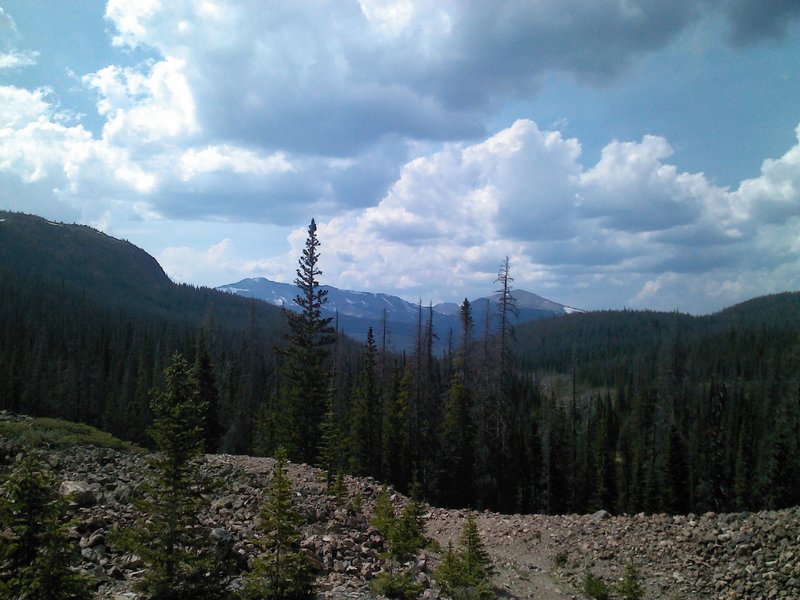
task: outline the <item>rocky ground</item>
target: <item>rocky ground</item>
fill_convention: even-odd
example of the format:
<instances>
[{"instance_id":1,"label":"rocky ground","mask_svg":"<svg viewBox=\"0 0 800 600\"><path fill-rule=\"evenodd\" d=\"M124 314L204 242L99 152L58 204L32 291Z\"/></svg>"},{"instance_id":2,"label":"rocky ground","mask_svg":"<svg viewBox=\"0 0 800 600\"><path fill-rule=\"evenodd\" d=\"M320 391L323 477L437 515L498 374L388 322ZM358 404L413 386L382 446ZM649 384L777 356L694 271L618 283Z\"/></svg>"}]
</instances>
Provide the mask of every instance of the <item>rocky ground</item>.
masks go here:
<instances>
[{"instance_id":1,"label":"rocky ground","mask_svg":"<svg viewBox=\"0 0 800 600\"><path fill-rule=\"evenodd\" d=\"M544 516L540 515L507 515L485 512L476 515L479 529L497 570L497 589L501 597L552 600L583 597L582 588L589 570L611 585L620 578L629 561L637 564L648 598L683 599L800 598L800 507L785 510L754 513L674 516L658 515L612 516L602 511L593 515ZM78 523L72 531L84 561L83 568L97 578L99 599L135 600L131 587L144 570L140 560L113 547L107 534L130 524L137 515L129 500L138 495L146 463L144 455L92 447L78 447L49 453L50 461L61 483L61 492L71 498L71 510ZM305 465L289 465L299 506L306 519L303 545L320 567L320 596L328 598L372 598L367 581L383 567L384 540L368 523L380 485L371 479L346 478L349 500L342 503L325 494L321 471ZM203 517L219 552L231 554L242 566L253 553L259 509L274 463L271 459L209 454L204 470L221 484ZM442 546L457 539L464 523L465 511L427 508L425 518L428 535ZM422 551L412 565L420 580L431 585L424 596L433 599L439 597L430 575L440 555L433 550ZM391 496L398 509L408 500L399 494Z\"/></svg>"}]
</instances>

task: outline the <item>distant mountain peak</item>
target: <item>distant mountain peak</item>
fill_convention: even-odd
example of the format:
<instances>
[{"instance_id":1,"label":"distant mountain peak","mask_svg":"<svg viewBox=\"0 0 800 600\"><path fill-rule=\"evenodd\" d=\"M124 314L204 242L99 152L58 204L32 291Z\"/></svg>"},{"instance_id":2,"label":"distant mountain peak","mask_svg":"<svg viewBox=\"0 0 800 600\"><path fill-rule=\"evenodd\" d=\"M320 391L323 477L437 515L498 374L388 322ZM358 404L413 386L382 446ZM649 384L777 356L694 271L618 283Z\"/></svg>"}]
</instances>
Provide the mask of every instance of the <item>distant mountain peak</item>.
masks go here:
<instances>
[{"instance_id":1,"label":"distant mountain peak","mask_svg":"<svg viewBox=\"0 0 800 600\"><path fill-rule=\"evenodd\" d=\"M583 310L561 304L550 300L531 292L515 289L511 289L511 295L515 301L518 309L534 309L550 311L557 313L563 313L567 314L575 312L585 312ZM491 302L498 302L502 294L498 292L488 297Z\"/></svg>"},{"instance_id":2,"label":"distant mountain peak","mask_svg":"<svg viewBox=\"0 0 800 600\"><path fill-rule=\"evenodd\" d=\"M386 293L345 290L330 286L320 286L328 292L327 301L323 310L327 316L336 315L341 329L352 337L363 338L368 328L379 331L385 321L393 336L398 347L410 347L418 325L420 305ZM294 299L300 290L292 284L275 282L263 277L254 277L218 287L219 290L251 298L256 298L289 310L300 311ZM582 311L560 304L524 290L512 290L519 314L519 323ZM444 302L432 306L435 328L442 340L446 339L446 331L459 329L460 303ZM500 295L496 294L488 297L472 300L473 316L479 333L482 329L488 310L490 322ZM422 318L427 319L427 306L422 306L426 313Z\"/></svg>"}]
</instances>

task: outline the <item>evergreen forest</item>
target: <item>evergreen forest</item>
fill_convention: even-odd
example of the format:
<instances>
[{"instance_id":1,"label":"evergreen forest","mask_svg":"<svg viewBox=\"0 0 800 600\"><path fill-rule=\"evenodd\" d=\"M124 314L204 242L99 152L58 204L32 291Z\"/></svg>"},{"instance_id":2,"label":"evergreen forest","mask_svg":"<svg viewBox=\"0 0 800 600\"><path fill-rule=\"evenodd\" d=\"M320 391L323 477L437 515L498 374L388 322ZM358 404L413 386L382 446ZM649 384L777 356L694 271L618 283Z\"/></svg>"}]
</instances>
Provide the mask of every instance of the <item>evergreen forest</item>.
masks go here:
<instances>
[{"instance_id":1,"label":"evergreen forest","mask_svg":"<svg viewBox=\"0 0 800 600\"><path fill-rule=\"evenodd\" d=\"M388 351L391 323L368 333L364 344L337 333L336 322L322 317L324 275L316 262L325 249L312 219L297 271L299 313L291 313L259 301L171 282L153 258L134 246L83 226L56 224L18 213L0 213L0 410L86 422L144 446L153 443L145 431L152 425L151 398L165 384L163 372L176 352L185 357L202 398L205 451L269 456L284 447L290 460L316 464L328 470L330 480L343 473L375 477L441 506L487 508L503 512L581 513L604 509L613 513L739 511L800 505L800 292L761 297L708 316L629 310L581 313L516 325L512 263L501 261L494 290L501 298L493 327L476 329L469 301L461 303L459 331L439 331L432 311L420 304L414 349L399 355ZM444 353L435 351L435 340L447 340Z\"/></svg>"}]
</instances>

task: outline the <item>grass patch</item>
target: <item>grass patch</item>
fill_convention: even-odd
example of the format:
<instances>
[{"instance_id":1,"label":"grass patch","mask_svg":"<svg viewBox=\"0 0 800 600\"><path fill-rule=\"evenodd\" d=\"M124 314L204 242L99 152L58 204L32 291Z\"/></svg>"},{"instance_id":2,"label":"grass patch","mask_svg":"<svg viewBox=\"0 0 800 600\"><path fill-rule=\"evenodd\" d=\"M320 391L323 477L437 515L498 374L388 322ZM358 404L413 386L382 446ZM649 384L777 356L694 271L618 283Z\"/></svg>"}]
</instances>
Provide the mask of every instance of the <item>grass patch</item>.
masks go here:
<instances>
[{"instance_id":1,"label":"grass patch","mask_svg":"<svg viewBox=\"0 0 800 600\"><path fill-rule=\"evenodd\" d=\"M140 450L133 443L120 440L112 435L89 425L71 422L53 418L37 418L22 422L0 422L0 436L7 438L11 442L27 446L39 447L44 446L60 448L84 445L127 451Z\"/></svg>"}]
</instances>

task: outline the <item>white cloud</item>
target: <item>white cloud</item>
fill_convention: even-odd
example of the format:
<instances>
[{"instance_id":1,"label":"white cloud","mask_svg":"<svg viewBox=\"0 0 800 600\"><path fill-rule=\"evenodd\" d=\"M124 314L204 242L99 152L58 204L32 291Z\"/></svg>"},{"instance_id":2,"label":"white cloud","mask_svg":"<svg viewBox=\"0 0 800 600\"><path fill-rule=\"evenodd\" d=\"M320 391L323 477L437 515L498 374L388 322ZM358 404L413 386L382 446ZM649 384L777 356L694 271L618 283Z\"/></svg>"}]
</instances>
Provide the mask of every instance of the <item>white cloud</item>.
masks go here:
<instances>
[{"instance_id":1,"label":"white cloud","mask_svg":"<svg viewBox=\"0 0 800 600\"><path fill-rule=\"evenodd\" d=\"M117 46L127 46L134 47L138 46L141 40L146 37L149 25L148 21L157 15L162 9L162 0L109 0L106 7L105 17L115 23L117 33L112 39L113 44Z\"/></svg>"},{"instance_id":2,"label":"white cloud","mask_svg":"<svg viewBox=\"0 0 800 600\"><path fill-rule=\"evenodd\" d=\"M267 157L261 157L257 153L225 144L208 146L201 149L189 149L181 155L179 170L182 180L188 180L199 174L225 170L231 171L238 174L262 174L286 172L295 170L284 154L279 152Z\"/></svg>"},{"instance_id":3,"label":"white cloud","mask_svg":"<svg viewBox=\"0 0 800 600\"><path fill-rule=\"evenodd\" d=\"M47 118L50 111L50 106L46 99L47 90L38 89L33 92L13 86L0 86L0 126L4 130L15 128L42 118Z\"/></svg>"},{"instance_id":4,"label":"white cloud","mask_svg":"<svg viewBox=\"0 0 800 600\"><path fill-rule=\"evenodd\" d=\"M0 54L0 70L7 69L17 69L30 66L35 65L39 53L34 51L14 51Z\"/></svg>"},{"instance_id":5,"label":"white cloud","mask_svg":"<svg viewBox=\"0 0 800 600\"><path fill-rule=\"evenodd\" d=\"M800 141L781 157L765 161L760 174L732 190L718 186L701 173L684 171L672 164L673 149L666 137L650 135L608 143L595 164L586 164L579 139L523 119L490 134L484 128L509 98L526 99L548 73L560 72L604 86L690 27L712 4L683 1L672 3L546 1L529 3L392 0L264 2L260 0L110 0L105 11L115 45L132 56L151 55L150 60L134 66L111 64L81 79L94 96L102 127L92 128L60 108L58 97L48 90L0 86L0 176L19 206L26 185L37 208L49 201L80 220L123 235L120 223L158 224L163 232L185 235L158 254L168 271L178 280L202 281L254 274L290 278L306 232L302 228L290 236L291 252L274 256L249 249L246 259L234 233L190 243L187 220L232 224L268 223L294 227L314 213L319 219L325 273L342 287L405 291L406 295L446 299L489 292L501 259L509 254L518 286L549 290L558 301L593 307L606 302L597 289L642 305L698 295L697 304L797 283L800 209ZM37 54L6 46L0 49L0 70L34 65ZM0 8L0 28L14 33L13 21Z\"/></svg>"},{"instance_id":6,"label":"white cloud","mask_svg":"<svg viewBox=\"0 0 800 600\"><path fill-rule=\"evenodd\" d=\"M202 273L203 278L211 276L218 272L228 274L231 270L231 263L234 259L231 252L232 243L230 239L225 239L201 252L190 247L182 246L166 248L160 253L156 257L162 267L176 282L190 282L198 281L198 276Z\"/></svg>"},{"instance_id":7,"label":"white cloud","mask_svg":"<svg viewBox=\"0 0 800 600\"><path fill-rule=\"evenodd\" d=\"M796 130L798 143L794 146L779 159L768 159L763 162L760 177L744 181L732 198L732 207L737 213L738 221L752 219L756 222L781 223L792 217L800 215L800 125Z\"/></svg>"},{"instance_id":8,"label":"white cloud","mask_svg":"<svg viewBox=\"0 0 800 600\"><path fill-rule=\"evenodd\" d=\"M167 58L151 65L148 70L110 66L83 78L84 83L98 92L99 98L97 105L99 114L106 118L102 136L111 142L121 144L144 144L190 136L198 131L193 93L185 76L186 61L176 58Z\"/></svg>"},{"instance_id":9,"label":"white cloud","mask_svg":"<svg viewBox=\"0 0 800 600\"><path fill-rule=\"evenodd\" d=\"M91 141L91 134L79 125L70 127L57 122L58 116L47 100L47 90L38 90L31 92L11 86L1 86L0 91L0 171L15 174L28 183L36 182L50 175L65 175L65 166L73 159L75 151L82 145Z\"/></svg>"},{"instance_id":10,"label":"white cloud","mask_svg":"<svg viewBox=\"0 0 800 600\"><path fill-rule=\"evenodd\" d=\"M325 267L335 285L376 290L403 288L404 295L451 299L456 289L468 290L476 296L488 292L501 259L510 254L517 286L551 290L559 299L576 305L597 306L602 300L595 291L600 287L628 297L631 305L698 311L710 303L734 302L759 289L778 290L800 285L800 262L795 251L800 244L800 197L797 193L798 144L779 159L765 161L761 177L743 182L738 190L731 191L711 185L702 174L682 173L665 161L672 152L665 140L649 136L639 143L612 142L605 148L598 163L587 170L578 163L580 147L576 140L565 140L557 132L541 131L532 122L520 121L483 142L468 146L454 145L407 163L396 183L377 206L319 224ZM509 235L509 210L520 223L519 232L528 226L530 236ZM297 230L292 238L293 250L299 253L305 230ZM555 236L536 236L536 226L555 230ZM759 212L767 211L774 219L757 221ZM647 213L655 210L663 214L659 220L652 220Z\"/></svg>"},{"instance_id":11,"label":"white cloud","mask_svg":"<svg viewBox=\"0 0 800 600\"><path fill-rule=\"evenodd\" d=\"M366 18L379 30L386 36L395 37L406 29L414 15L415 9L412 0L360 0L359 5Z\"/></svg>"}]
</instances>

